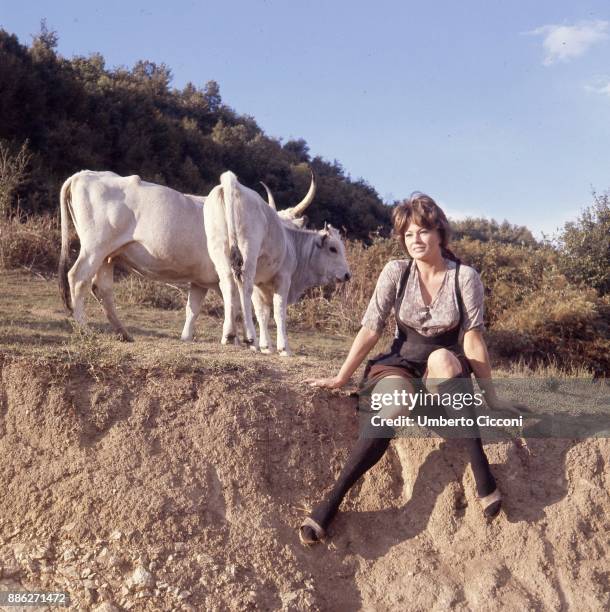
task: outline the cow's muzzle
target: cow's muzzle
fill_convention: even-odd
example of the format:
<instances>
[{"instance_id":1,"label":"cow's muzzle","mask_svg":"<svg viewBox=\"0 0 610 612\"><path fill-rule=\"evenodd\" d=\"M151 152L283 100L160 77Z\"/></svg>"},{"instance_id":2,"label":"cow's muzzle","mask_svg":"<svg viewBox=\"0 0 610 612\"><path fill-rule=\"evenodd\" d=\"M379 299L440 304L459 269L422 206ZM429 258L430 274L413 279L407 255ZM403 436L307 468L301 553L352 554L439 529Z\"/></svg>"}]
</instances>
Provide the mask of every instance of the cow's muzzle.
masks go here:
<instances>
[{"instance_id":1,"label":"cow's muzzle","mask_svg":"<svg viewBox=\"0 0 610 612\"><path fill-rule=\"evenodd\" d=\"M348 272L340 279L342 283L350 280L352 275L350 274L352 273Z\"/></svg>"}]
</instances>

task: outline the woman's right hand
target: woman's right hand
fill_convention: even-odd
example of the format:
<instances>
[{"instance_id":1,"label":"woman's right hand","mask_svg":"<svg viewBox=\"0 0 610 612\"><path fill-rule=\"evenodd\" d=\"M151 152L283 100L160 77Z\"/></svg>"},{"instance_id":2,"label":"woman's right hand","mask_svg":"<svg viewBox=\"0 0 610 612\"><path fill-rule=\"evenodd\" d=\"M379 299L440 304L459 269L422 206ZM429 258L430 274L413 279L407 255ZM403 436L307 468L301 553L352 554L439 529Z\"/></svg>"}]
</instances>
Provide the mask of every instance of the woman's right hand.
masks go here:
<instances>
[{"instance_id":1,"label":"woman's right hand","mask_svg":"<svg viewBox=\"0 0 610 612\"><path fill-rule=\"evenodd\" d=\"M337 389L346 385L349 381L351 377L370 350L376 343L380 336L377 332L370 330L365 327L361 327L353 342L347 357L340 369L338 374L332 377L324 378L309 378L302 381L304 384L308 384L313 387L317 387L331 389Z\"/></svg>"},{"instance_id":2,"label":"woman's right hand","mask_svg":"<svg viewBox=\"0 0 610 612\"><path fill-rule=\"evenodd\" d=\"M301 381L305 384L309 384L309 386L316 387L332 389L337 389L343 387L348 381L343 379L338 376L323 378L311 378Z\"/></svg>"}]
</instances>

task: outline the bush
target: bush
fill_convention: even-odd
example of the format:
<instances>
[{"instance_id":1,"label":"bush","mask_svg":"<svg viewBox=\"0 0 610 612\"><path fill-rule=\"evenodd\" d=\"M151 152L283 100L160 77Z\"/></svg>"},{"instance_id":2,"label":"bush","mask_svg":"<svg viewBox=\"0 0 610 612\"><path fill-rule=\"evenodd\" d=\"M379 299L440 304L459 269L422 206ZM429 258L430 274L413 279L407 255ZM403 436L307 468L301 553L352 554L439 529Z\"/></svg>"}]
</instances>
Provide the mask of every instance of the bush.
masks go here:
<instances>
[{"instance_id":1,"label":"bush","mask_svg":"<svg viewBox=\"0 0 610 612\"><path fill-rule=\"evenodd\" d=\"M556 252L549 247L534 249L522 246L492 242L483 243L479 241L465 238L452 244L453 250L466 264L475 268L480 274L485 290L486 323L491 326L505 310L518 308L525 298L539 290L547 282L547 278L556 277L558 257Z\"/></svg>"},{"instance_id":2,"label":"bush","mask_svg":"<svg viewBox=\"0 0 610 612\"><path fill-rule=\"evenodd\" d=\"M492 219L478 218L469 218L461 220L451 220L452 235L455 241L465 238L486 242L492 241L520 246L537 247L538 243L533 236L530 230L524 226L519 226L511 224L506 220L500 223Z\"/></svg>"},{"instance_id":3,"label":"bush","mask_svg":"<svg viewBox=\"0 0 610 612\"><path fill-rule=\"evenodd\" d=\"M595 288L601 296L610 293L610 206L609 195L598 196L594 193L594 204L585 209L576 222L567 222L557 241L557 245L561 256L559 261L561 270L573 283Z\"/></svg>"},{"instance_id":4,"label":"bush","mask_svg":"<svg viewBox=\"0 0 610 612\"><path fill-rule=\"evenodd\" d=\"M496 354L514 360L517 355L527 365L546 365L552 363L568 368L584 364L598 375L608 376L610 370L610 300L598 297L594 290L584 291L569 284L564 280L563 287L558 279L556 287L546 286L527 297L517 309L505 311L490 331L490 345Z\"/></svg>"},{"instance_id":5,"label":"bush","mask_svg":"<svg viewBox=\"0 0 610 612\"><path fill-rule=\"evenodd\" d=\"M48 274L57 270L61 240L61 232L57 220L49 216L39 216L21 220L16 217L8 219L0 219L0 269L26 268Z\"/></svg>"},{"instance_id":6,"label":"bush","mask_svg":"<svg viewBox=\"0 0 610 612\"><path fill-rule=\"evenodd\" d=\"M117 301L132 305L140 305L167 310L179 310L184 308L186 303L187 288L175 286L160 282L151 280L134 273L129 273L121 272L120 274L123 278L115 286L116 297Z\"/></svg>"},{"instance_id":7,"label":"bush","mask_svg":"<svg viewBox=\"0 0 610 612\"><path fill-rule=\"evenodd\" d=\"M8 217L15 207L13 201L18 190L21 187L28 175L28 167L32 157L28 149L28 144L27 139L15 153L7 141L0 140L0 217Z\"/></svg>"},{"instance_id":8,"label":"bush","mask_svg":"<svg viewBox=\"0 0 610 612\"><path fill-rule=\"evenodd\" d=\"M136 273L125 270L120 270L117 265L115 276L115 287L116 301L121 303L167 310L182 310L186 307L188 287L186 284L174 285L148 279ZM220 295L214 291L208 291L202 307L202 313L221 318L223 317L223 304Z\"/></svg>"}]
</instances>

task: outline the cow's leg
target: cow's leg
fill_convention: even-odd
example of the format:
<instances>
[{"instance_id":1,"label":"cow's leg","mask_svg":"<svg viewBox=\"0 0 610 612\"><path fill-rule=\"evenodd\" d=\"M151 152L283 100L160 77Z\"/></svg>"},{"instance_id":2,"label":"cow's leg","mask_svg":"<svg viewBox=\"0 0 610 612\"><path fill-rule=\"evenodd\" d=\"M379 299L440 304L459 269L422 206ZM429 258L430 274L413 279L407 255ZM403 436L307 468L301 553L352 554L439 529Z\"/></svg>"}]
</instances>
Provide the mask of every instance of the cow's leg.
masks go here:
<instances>
[{"instance_id":1,"label":"cow's leg","mask_svg":"<svg viewBox=\"0 0 610 612\"><path fill-rule=\"evenodd\" d=\"M235 344L240 345L241 343L239 339L238 332L238 317L241 308L240 303L239 289L233 280L234 286L234 290L232 294L233 301L232 320L232 324L235 335ZM242 318L241 323L241 327L242 337L246 338L246 333Z\"/></svg>"},{"instance_id":2,"label":"cow's leg","mask_svg":"<svg viewBox=\"0 0 610 612\"><path fill-rule=\"evenodd\" d=\"M288 296L290 284L290 279L286 278L280 277L277 282L276 288L273 297L274 318L276 323L277 331L277 349L280 356L286 357L292 355L288 345L286 322Z\"/></svg>"},{"instance_id":3,"label":"cow's leg","mask_svg":"<svg viewBox=\"0 0 610 612\"><path fill-rule=\"evenodd\" d=\"M133 342L132 336L128 333L119 319L115 308L113 296L113 271L114 267L112 263L104 262L100 267L94 277L92 283L91 291L101 305L110 323L119 336L122 341Z\"/></svg>"},{"instance_id":4,"label":"cow's leg","mask_svg":"<svg viewBox=\"0 0 610 612\"><path fill-rule=\"evenodd\" d=\"M114 268L113 263L104 262L100 267L93 278L93 282L91 286L91 291L106 313L106 317L123 342L133 342L133 339L119 320L114 303L114 296L112 291Z\"/></svg>"},{"instance_id":5,"label":"cow's leg","mask_svg":"<svg viewBox=\"0 0 610 612\"><path fill-rule=\"evenodd\" d=\"M189 288L188 297L186 308L186 318L184 327L181 336L181 340L186 341L193 341L194 335L194 330L195 322L200 312L203 301L207 293L207 288L206 288L191 284Z\"/></svg>"},{"instance_id":6,"label":"cow's leg","mask_svg":"<svg viewBox=\"0 0 610 612\"><path fill-rule=\"evenodd\" d=\"M252 304L252 298L254 286L254 279L256 271L256 259L246 257L244 262L242 276L242 281L240 285L240 297L244 323L245 331L245 342L253 350L258 351L258 346L256 332L253 319Z\"/></svg>"},{"instance_id":7,"label":"cow's leg","mask_svg":"<svg viewBox=\"0 0 610 612\"><path fill-rule=\"evenodd\" d=\"M271 311L269 298L263 290L255 286L252 295L252 300L257 320L259 324L260 346L261 353L271 353L272 351L271 339L269 334L268 325Z\"/></svg>"},{"instance_id":8,"label":"cow's leg","mask_svg":"<svg viewBox=\"0 0 610 612\"><path fill-rule=\"evenodd\" d=\"M86 328L85 301L88 291L91 286L91 282L97 271L103 262L103 258L89 254L82 250L77 259L68 273L68 280L70 288L73 307L73 315L79 327Z\"/></svg>"},{"instance_id":9,"label":"cow's leg","mask_svg":"<svg viewBox=\"0 0 610 612\"><path fill-rule=\"evenodd\" d=\"M223 331L221 340L221 344L230 344L228 343L240 344L236 332L236 312L238 305L238 300L236 295L237 287L233 278L232 272L229 270L219 274L219 285L221 293L223 297L224 309L224 314Z\"/></svg>"}]
</instances>

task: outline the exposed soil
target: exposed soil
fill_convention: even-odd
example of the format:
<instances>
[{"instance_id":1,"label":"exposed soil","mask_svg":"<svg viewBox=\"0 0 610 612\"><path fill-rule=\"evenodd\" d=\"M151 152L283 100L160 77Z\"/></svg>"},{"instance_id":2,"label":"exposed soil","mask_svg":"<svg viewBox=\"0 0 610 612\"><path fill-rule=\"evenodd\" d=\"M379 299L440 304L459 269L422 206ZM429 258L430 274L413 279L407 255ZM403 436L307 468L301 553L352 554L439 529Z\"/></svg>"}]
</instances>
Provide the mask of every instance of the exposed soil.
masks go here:
<instances>
[{"instance_id":1,"label":"exposed soil","mask_svg":"<svg viewBox=\"0 0 610 612\"><path fill-rule=\"evenodd\" d=\"M350 493L327 542L307 550L298 542L297 527L307 505L315 502L337 474L358 431L353 399L344 394L310 389L296 383L294 370L268 365L269 372L234 368L171 373L153 369L118 368L101 373L78 367L37 367L23 358L0 361L0 590L8 588L68 590L75 609L190 610L446 610L604 610L610 606L609 568L610 496L610 440L534 440L488 444L487 451L505 498L505 513L488 526L476 501L472 476L459 442L424 439L394 441L384 459Z\"/></svg>"}]
</instances>

